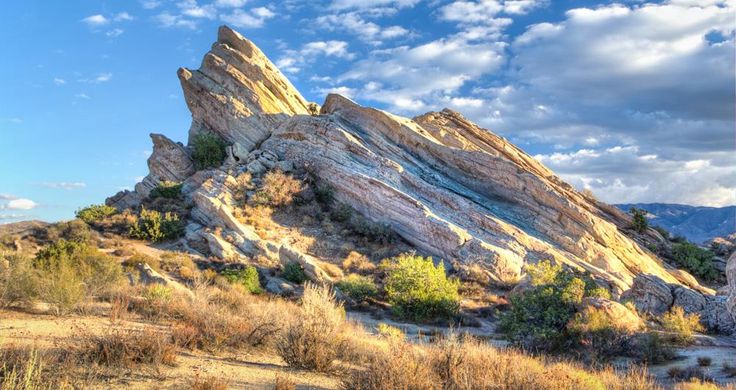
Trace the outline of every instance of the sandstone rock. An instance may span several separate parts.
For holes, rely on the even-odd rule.
[[[647,313],[655,315],[660,315],[668,311],[674,303],[674,298],[670,286],[657,276],[649,274],[644,274],[636,277],[632,285],[631,289],[625,292],[622,297],[624,299],[631,299],[639,312]]]
[[[134,191],[127,190],[123,190],[110,197],[106,199],[105,203],[106,205],[114,207],[120,211],[127,209],[135,208],[139,206],[143,198],[141,195]]]
[[[643,324],[638,315],[630,310],[625,306],[617,302],[602,298],[596,298],[588,297],[583,300],[581,307],[582,311],[587,307],[591,307],[599,310],[607,315],[612,324],[615,324],[618,328],[633,332],[637,331],[642,328]]]
[[[728,334],[736,333],[736,321],[733,316],[729,313],[727,300],[726,297],[720,296],[705,296],[706,302],[704,309],[700,312],[701,318],[701,323],[707,328],[712,331]]]
[[[332,283],[333,281],[331,277],[317,264],[319,264],[318,260],[306,254],[301,253],[285,244],[279,248],[279,258],[283,266],[291,262],[297,263],[301,265],[307,278],[316,283]]]
[[[150,134],[153,144],[153,150],[151,155],[148,160],[149,174],[142,182],[136,185],[136,193],[144,197],[148,196],[151,190],[157,186],[161,181],[182,182],[196,172],[193,161],[182,144],[175,143],[163,135],[157,134]]]
[[[180,283],[166,276],[159,273],[151,268],[148,264],[142,263],[136,263],[136,269],[138,272],[138,282],[144,285],[160,284],[169,287],[175,292],[190,296],[193,296],[193,292]]]
[[[673,302],[673,306],[679,306],[683,308],[686,313],[700,313],[706,308],[706,298],[701,294],[688,288],[677,286],[672,289],[672,293],[674,298]]]
[[[276,277],[272,277],[268,279],[265,287],[266,291],[267,291],[273,294],[285,296],[291,296],[295,294],[296,289],[295,285],[283,279]]]
[[[219,28],[217,41],[206,55],[199,70],[179,69],[178,73],[187,103],[192,114],[191,135],[204,131],[216,133],[228,142],[239,145],[247,150],[251,150],[270,135],[271,131],[291,115],[298,114],[309,115],[308,104],[295,88],[254,44],[226,26]]]

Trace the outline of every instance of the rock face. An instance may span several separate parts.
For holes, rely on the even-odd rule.
[[[239,149],[251,150],[270,135],[273,129],[290,116],[296,114],[309,114],[308,103],[265,55],[251,42],[229,28],[224,26],[219,29],[217,41],[205,56],[199,70],[179,69],[178,74],[188,106],[193,115],[190,136],[203,131],[215,133],[230,143],[239,145]]]
[[[149,160],[151,174],[130,193],[119,194],[109,202],[132,203],[161,180],[182,181],[185,197],[194,204],[187,232],[188,241],[208,246],[214,255],[230,258],[264,258],[277,264],[285,258],[300,262],[314,280],[327,280],[315,261],[304,254],[292,253],[282,243],[262,241],[252,228],[235,219],[233,195],[236,175],[245,171],[257,176],[270,168],[306,170],[333,188],[336,199],[349,205],[369,219],[386,224],[419,251],[448,261],[457,271],[481,270],[488,281],[501,285],[515,285],[524,275],[524,265],[548,259],[591,272],[599,281],[607,282],[616,296],[632,287],[638,275],[649,274],[663,281],[664,289],[648,291],[645,306],[660,312],[676,300],[669,285],[686,285],[708,293],[691,276],[669,267],[618,230],[631,224],[628,216],[616,208],[582,195],[516,146],[450,110],[429,113],[410,119],[359,105],[339,95],[329,95],[322,107],[307,102],[255,45],[224,25],[199,70],[180,69],[178,73],[192,117],[190,136],[204,131],[217,134],[229,143],[227,162],[219,169],[194,173],[187,148],[160,136],[154,136],[154,153]],[[680,299],[699,303],[698,298],[682,292]]]

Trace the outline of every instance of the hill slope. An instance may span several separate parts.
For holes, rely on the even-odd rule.
[[[736,206],[730,206],[718,208],[675,204],[653,203],[649,204],[621,204],[615,205],[626,212],[633,206],[647,211],[649,220],[652,225],[663,227],[674,235],[680,235],[695,243],[704,243],[716,237],[724,237],[736,232]]]

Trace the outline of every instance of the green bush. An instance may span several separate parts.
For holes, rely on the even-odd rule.
[[[27,303],[37,299],[51,304],[57,314],[64,314],[74,309],[87,297],[101,293],[117,283],[122,277],[121,267],[116,260],[84,243],[61,239],[39,251],[34,259],[18,256],[7,256],[7,263],[0,261],[0,304],[7,305],[18,303]]]
[[[288,262],[284,267],[282,274],[283,278],[291,282],[296,284],[300,284],[304,283],[307,279],[306,275],[302,267],[299,263],[295,262]]]
[[[671,310],[663,315],[660,321],[662,326],[665,330],[674,334],[674,341],[686,345],[692,343],[695,332],[701,332],[705,329],[700,323],[700,315],[696,314],[686,314],[683,308],[679,306],[673,306]]]
[[[511,306],[509,311],[502,314],[500,322],[500,329],[505,332],[508,339],[515,345],[531,351],[559,351],[574,345],[577,340],[567,326],[575,316],[577,312],[576,308],[582,301],[584,297],[608,295],[606,291],[595,284],[593,280],[586,276],[563,270],[561,266],[551,264],[547,260],[535,265],[527,265],[527,271],[530,276],[532,287],[519,294],[512,295],[510,299]]]
[[[630,210],[630,214],[632,215],[632,228],[639,233],[642,233],[647,230],[648,226],[648,222],[646,218],[646,211],[644,210],[632,207]]]
[[[386,271],[385,286],[385,293],[393,308],[394,313],[400,317],[412,319],[416,321],[424,321],[437,318],[451,318],[457,315],[459,310],[459,295],[458,291],[459,283],[456,279],[447,279],[443,262],[435,266],[431,257],[426,258],[411,253],[407,253],[391,259],[383,260],[381,267]]]
[[[205,169],[220,166],[226,157],[226,143],[218,136],[208,133],[200,133],[191,138],[192,157],[195,163],[196,169]]]
[[[91,205],[87,207],[82,208],[76,211],[76,217],[80,219],[86,223],[90,224],[101,221],[105,218],[113,215],[118,213],[117,209],[111,206],[101,204],[99,205]]]
[[[378,290],[372,278],[355,274],[350,274],[336,284],[336,287],[343,293],[357,301],[363,301],[368,298],[377,296]]]
[[[143,207],[137,220],[129,229],[129,235],[134,238],[157,242],[174,239],[182,236],[184,232],[184,226],[178,215],[171,212],[161,213],[155,210],[148,210]]]
[[[709,250],[701,248],[694,244],[686,241],[682,243],[677,243],[673,245],[672,258],[678,266],[683,268],[695,275],[705,280],[711,281],[717,278],[719,274],[713,264],[714,254]]]
[[[259,294],[263,291],[260,284],[258,272],[255,266],[249,265],[242,269],[225,269],[220,274],[227,279],[230,283],[242,285],[248,292],[255,294]]]
[[[158,184],[149,194],[150,198],[156,198],[179,199],[181,196],[181,191],[183,184],[179,183],[167,181],[163,181]]]

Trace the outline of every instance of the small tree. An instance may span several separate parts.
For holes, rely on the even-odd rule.
[[[456,316],[459,310],[459,295],[458,290],[459,282],[455,279],[447,279],[443,262],[435,266],[430,256],[426,258],[411,253],[407,253],[383,262],[381,267],[388,273],[385,282],[385,290],[387,298],[392,305],[395,313],[401,317],[410,318],[416,321],[423,321],[435,318],[450,318]]]
[[[218,136],[208,133],[200,133],[191,138],[192,157],[198,170],[220,166],[226,157],[226,143]]]
[[[643,233],[647,230],[648,226],[648,222],[646,218],[646,211],[644,210],[633,207],[630,209],[630,213],[632,216],[632,228],[639,233]]]

